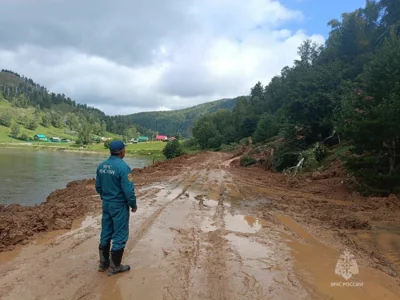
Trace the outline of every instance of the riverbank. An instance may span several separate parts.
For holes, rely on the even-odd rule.
[[[38,150],[67,152],[84,153],[91,154],[108,153],[108,149],[105,148],[103,144],[94,144],[84,147],[73,144],[63,143],[54,143],[46,142],[48,143],[32,142],[14,142],[10,143],[0,143],[0,148],[19,149],[31,150],[32,151]],[[162,151],[166,143],[158,142],[147,142],[149,143],[131,144],[126,145],[126,154],[129,156],[134,156],[151,157],[158,161],[165,160],[165,156],[163,155]]]

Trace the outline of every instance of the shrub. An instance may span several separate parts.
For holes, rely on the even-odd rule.
[[[304,158],[304,163],[302,167],[305,171],[313,171],[317,169],[319,165],[318,162],[314,149],[309,149],[307,150],[306,150],[301,153],[301,157]]]
[[[220,150],[224,152],[233,152],[237,150],[238,146],[238,144],[234,143],[232,143],[228,145],[224,144],[222,144]]]
[[[314,154],[317,161],[320,161],[326,156],[327,152],[327,147],[322,144],[317,143],[314,149],[312,150]]]
[[[29,119],[25,124],[25,128],[29,129],[30,130],[36,130],[38,126],[38,124],[36,120],[34,119]]]
[[[299,156],[300,156],[298,152],[287,152],[279,151],[279,149],[277,150],[274,156],[274,166],[276,170],[280,172],[288,168],[295,166],[299,161]]]
[[[10,114],[6,113],[0,116],[0,125],[2,125],[6,127],[10,127],[12,123],[12,118]]]
[[[181,155],[185,154],[183,147],[178,140],[174,140],[167,143],[164,148],[163,151],[164,156],[168,159],[181,156]]]
[[[253,157],[249,155],[244,155],[240,160],[240,165],[244,167],[246,167],[250,165],[256,164],[257,160]]]
[[[15,138],[17,138],[19,134],[20,130],[20,128],[18,124],[14,123],[11,127],[11,130],[10,135]]]
[[[198,141],[194,138],[190,138],[188,139],[183,141],[183,146],[186,148],[194,148],[198,146]]]
[[[28,141],[29,140],[29,136],[25,133],[24,133],[20,135],[19,139],[21,140]]]

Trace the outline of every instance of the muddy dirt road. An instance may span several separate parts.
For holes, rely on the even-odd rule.
[[[244,169],[236,167],[236,163],[227,153],[203,153],[152,166],[135,172],[138,194],[138,211],[131,214],[130,235],[123,261],[131,265],[130,272],[111,277],[97,272],[98,260],[97,246],[100,229],[99,199],[94,190],[92,181],[70,187],[80,200],[91,204],[84,208],[86,218],[76,219],[71,230],[50,231],[9,252],[0,253],[0,299],[75,299],[125,299],[183,299],[219,299],[223,300],[256,299],[400,299],[399,274],[399,232],[396,226],[400,210],[397,199],[365,199],[352,195],[340,198],[339,188],[326,192],[323,182],[289,182],[280,174],[272,174],[260,169]],[[353,264],[353,268],[337,267],[340,256],[346,248],[355,259],[346,261]],[[348,281],[334,272],[338,270],[351,270]],[[332,286],[351,282],[354,286]],[[374,206],[378,200],[384,204]],[[68,192],[58,192],[59,197]]]

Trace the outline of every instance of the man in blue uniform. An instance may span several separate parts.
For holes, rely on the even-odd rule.
[[[123,161],[125,154],[125,146],[122,141],[118,140],[110,142],[110,157],[99,165],[96,172],[96,190],[99,194],[102,200],[102,227],[99,246],[100,263],[99,267],[99,271],[106,271],[108,268],[108,275],[112,275],[130,270],[130,266],[121,264],[124,248],[129,236],[129,219],[130,215],[129,208],[135,213],[137,209],[135,190],[130,167]],[[111,252],[111,260],[110,253],[111,239],[113,242]]]

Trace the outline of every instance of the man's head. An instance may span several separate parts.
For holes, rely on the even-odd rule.
[[[111,155],[116,156],[120,156],[118,157],[124,158],[125,154],[125,144],[120,140],[115,140],[110,143],[110,151]]]

